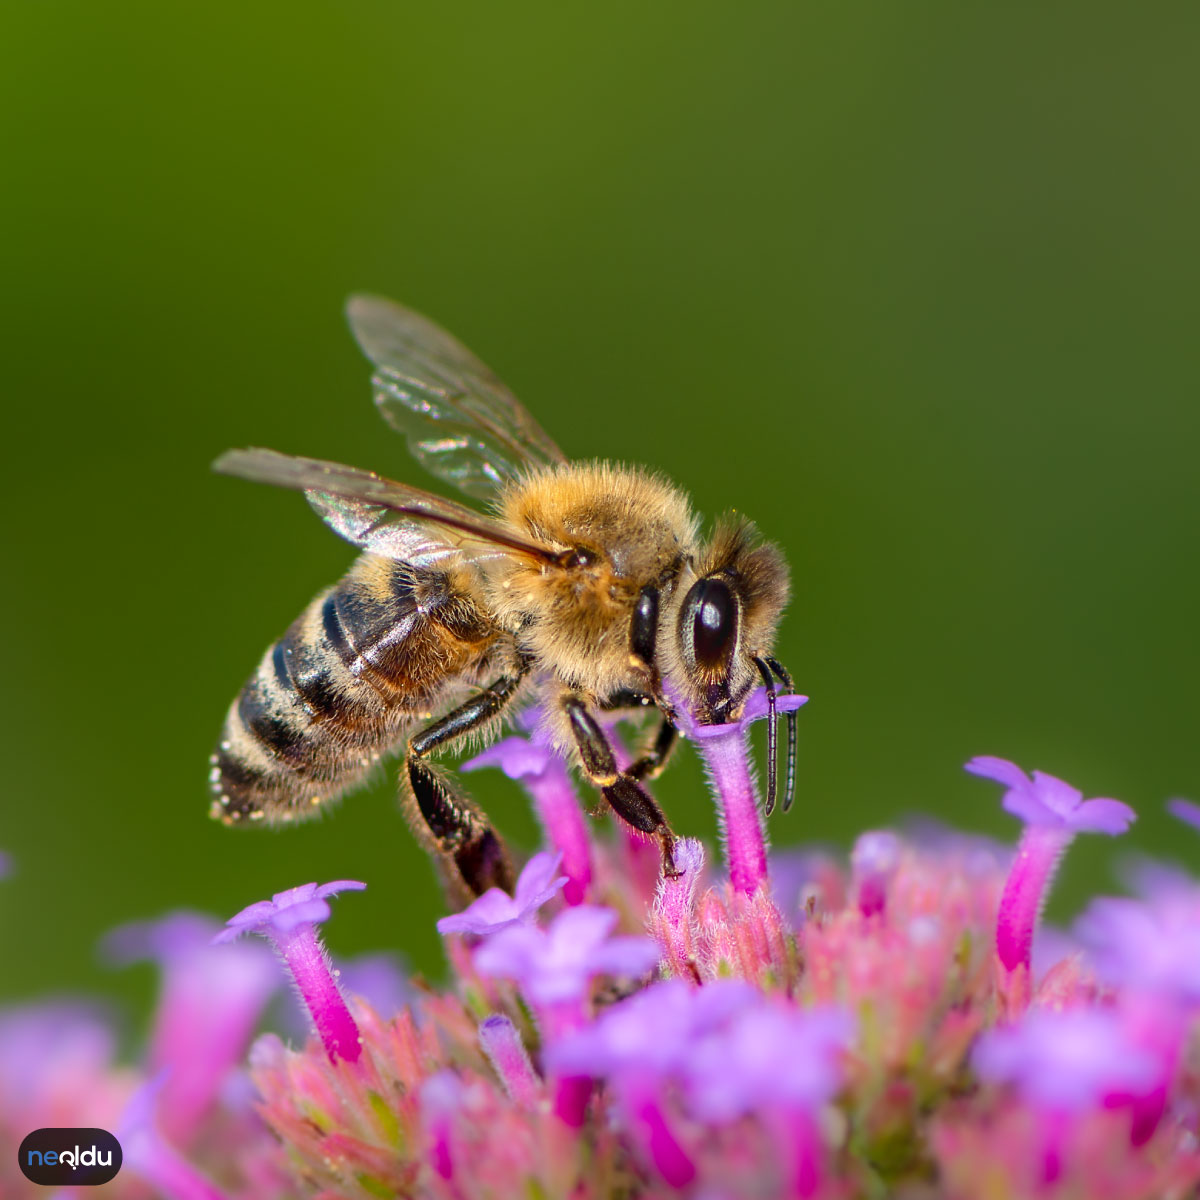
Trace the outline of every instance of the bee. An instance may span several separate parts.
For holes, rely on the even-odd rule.
[[[494,886],[512,891],[513,871],[507,852],[482,810],[430,756],[482,735],[537,697],[554,747],[575,763],[621,820],[661,843],[665,870],[672,871],[673,832],[644,784],[661,770],[677,738],[681,707],[700,725],[736,721],[756,683],[765,684],[770,704],[768,814],[776,796],[776,682],[790,691],[792,679],[772,655],[772,640],[788,595],[788,571],[781,554],[743,519],[725,518],[705,540],[684,492],[646,469],[603,462],[570,462],[504,384],[458,341],[424,316],[383,298],[356,295],[347,306],[350,328],[375,369],[371,385],[381,414],[430,473],[491,507],[487,513],[365,470],[258,448],[228,451],[213,466],[221,473],[302,491],[324,522],[362,551],[343,579],[317,597],[266,654],[230,709],[211,765],[212,815],[226,824],[293,821],[314,815],[361,780],[383,756],[401,752],[401,803],[412,829],[439,861],[455,889],[475,896]],[[605,713],[656,708],[660,724],[643,753],[624,766],[606,730]],[[789,715],[784,809],[795,794],[795,713]]]

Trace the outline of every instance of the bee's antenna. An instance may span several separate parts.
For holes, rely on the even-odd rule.
[[[773,811],[776,799],[777,781],[777,723],[775,681],[766,662],[756,656],[753,660],[765,684],[768,706],[768,778],[767,795],[764,812],[769,817]]]
[[[785,793],[782,809],[784,813],[788,812],[794,800],[795,790],[798,728],[797,724],[798,710],[794,709],[787,713],[787,722],[788,742],[787,751]],[[774,658],[768,656],[766,663],[783,684],[787,692],[791,693],[794,689],[792,678],[785,668]]]

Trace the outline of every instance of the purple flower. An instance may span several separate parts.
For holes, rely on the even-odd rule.
[[[718,813],[733,888],[747,895],[753,895],[766,878],[766,850],[761,820],[759,799],[749,761],[747,735],[751,723],[768,715],[766,688],[759,688],[748,698],[739,721],[718,725],[702,725],[695,722],[681,704],[677,705],[681,729],[694,740],[704,760],[718,803]],[[807,697],[792,694],[776,697],[777,713],[791,713],[807,702]]]
[[[337,881],[325,885],[305,884],[274,895],[271,900],[250,905],[229,920],[228,927],[212,940],[219,943],[233,940],[245,933],[259,933],[271,940],[287,966],[331,1060],[339,1058],[355,1063],[361,1054],[359,1031],[347,1006],[316,931],[316,925],[331,916],[327,898],[345,890],[363,890],[367,885],[354,881]]]
[[[329,919],[331,911],[326,898],[347,890],[365,890],[366,883],[354,881],[335,881],[324,885],[309,883],[274,894],[271,900],[258,902],[248,906],[227,921],[227,927],[213,938],[215,943],[231,942],[245,933],[259,933],[269,937],[272,933],[285,934],[305,925],[314,925]]]
[[[1027,1000],[1034,931],[1059,862],[1075,835],[1081,832],[1123,833],[1135,816],[1134,811],[1120,801],[1104,798],[1084,800],[1081,792],[1053,776],[1035,771],[1031,779],[1012,762],[992,757],[976,757],[965,765],[969,772],[1004,784],[1007,789],[1002,802],[1006,810],[1021,818],[1026,824],[998,909],[996,943],[998,958],[1012,977],[1010,1002],[1020,1009]]]
[[[566,883],[564,895],[569,905],[583,904],[592,876],[591,853],[586,822],[574,785],[562,757],[554,751],[544,733],[538,728],[530,737],[513,736],[499,741],[479,755],[462,764],[461,769],[467,771],[493,766],[499,767],[511,779],[520,781],[534,801],[535,808],[551,844],[560,852]],[[538,709],[525,715],[526,726],[537,723]]]
[[[550,1006],[581,1000],[592,976],[603,973],[638,976],[655,967],[660,954],[654,942],[644,937],[609,937],[618,919],[615,910],[592,906],[578,906],[561,912],[546,930],[523,924],[512,925],[491,936],[475,953],[475,963],[481,973],[514,979],[534,1006]]]
[[[1151,1109],[1157,1109],[1151,1096],[1162,1083],[1163,1066],[1156,1056],[1130,1039],[1119,1015],[1110,1010],[1077,1008],[1060,1011],[1041,1010],[1028,1013],[1019,1024],[994,1029],[980,1037],[972,1057],[973,1068],[985,1082],[1012,1085],[1041,1118],[1041,1171],[1043,1183],[1050,1184],[1060,1177],[1072,1127],[1081,1115],[1132,1097],[1149,1099]],[[1141,1112],[1135,1100],[1133,1133],[1134,1141],[1149,1135],[1158,1118],[1152,1111]]]
[[[1019,1024],[991,1030],[980,1038],[971,1061],[977,1074],[987,1082],[1015,1086],[1026,1100],[1043,1110],[1056,1113],[1077,1112],[1097,1107],[1110,1095],[1147,1089],[1155,1082],[1157,1068],[1153,1057],[1128,1042],[1118,1015],[1108,1010],[1079,1008],[1060,1012],[1044,1010],[1029,1012]]]
[[[1193,886],[1185,889],[1179,879],[1175,886],[1160,886],[1156,895],[1145,902],[1124,897],[1095,899],[1076,924],[1075,930],[1101,977],[1111,984],[1192,1004],[1200,1002],[1200,891]]]
[[[768,1131],[789,1179],[790,1194],[809,1198],[820,1190],[823,1169],[819,1112],[841,1089],[844,1076],[841,1061],[854,1034],[854,1019],[844,1010],[832,1008],[801,1010],[762,999],[757,1005],[741,1010],[728,1025],[699,1040],[689,1061],[686,1094],[694,1116],[707,1122],[724,1123],[748,1113],[758,1113]]]
[[[1200,830],[1200,806],[1183,798],[1175,798],[1168,801],[1166,806],[1170,814],[1189,825],[1194,829]]]
[[[551,1045],[547,1051],[547,1066],[565,1075],[608,1079],[621,1110],[624,1124],[637,1141],[644,1156],[671,1187],[682,1188],[696,1176],[693,1158],[681,1143],[667,1114],[664,1102],[664,1086],[684,1075],[696,1041],[758,998],[755,990],[741,981],[720,981],[697,989],[675,979],[648,986],[634,996],[605,1010],[597,1020]]]
[[[108,1116],[100,1091],[109,1082],[117,1039],[106,1016],[93,1006],[71,1001],[53,1001],[36,1005],[25,1005],[0,1011],[0,1121],[62,1123],[59,1108],[62,1096],[85,1098],[90,1111]]]
[[[125,1165],[134,1173],[150,1184],[156,1193],[171,1200],[227,1200],[227,1194],[215,1185],[166,1141],[158,1131],[155,1118],[160,1093],[165,1084],[168,1072],[164,1071],[139,1089],[130,1100],[117,1130],[117,1137],[122,1149]]]
[[[737,721],[719,725],[705,725],[697,723],[683,705],[677,703],[677,711],[681,730],[691,739],[719,738],[734,730],[746,732],[753,723],[768,716],[769,704],[765,687],[758,687],[750,694],[745,703],[742,715]],[[776,696],[776,715],[783,715],[796,710],[806,704],[809,698],[801,694],[790,693]],[[678,696],[673,694],[673,699],[678,700]]]
[[[218,1100],[224,1078],[242,1058],[264,1006],[277,985],[277,971],[266,948],[248,945],[218,949],[212,945],[218,924],[210,918],[189,912],[178,912],[156,921],[129,924],[115,929],[104,939],[103,952],[115,963],[123,964],[150,958],[160,965],[162,980],[148,1058],[151,1073],[169,1069],[158,1106],[165,1134],[176,1144],[187,1145]]]
[[[541,907],[557,893],[567,880],[567,876],[558,874],[562,855],[543,852],[533,856],[522,871],[512,897],[499,888],[491,888],[461,912],[439,920],[436,927],[444,935],[453,933],[486,936],[511,926],[531,923]]]
[[[591,1023],[548,1047],[546,1062],[556,1070],[622,1082],[642,1075],[660,1082],[670,1077],[681,1076],[695,1048],[697,1039],[726,1023],[736,1013],[757,1003],[758,991],[741,980],[722,980],[697,988],[677,979],[651,984],[633,996],[607,1008]]]
[[[1082,792],[1054,776],[1035,770],[1031,778],[1019,767],[1009,761],[989,756],[980,756],[969,761],[965,767],[970,773],[1004,784],[1007,789],[1001,805],[1026,824],[1060,829],[1073,833],[1093,832],[1114,835],[1123,834],[1137,816],[1128,805],[1114,799],[1102,798],[1084,800]]]
[[[776,1107],[811,1111],[828,1102],[840,1089],[843,1078],[841,1059],[854,1034],[854,1019],[844,1010],[833,1008],[798,1010],[763,1000],[738,1012],[729,1025],[706,1036],[694,1047],[688,1066],[687,1092],[693,1112],[704,1121],[725,1122],[751,1112],[761,1112]]]
[[[469,771],[498,766],[509,779],[516,781],[543,774],[559,758],[548,745],[517,734],[498,741],[476,756],[462,763],[460,770]]]

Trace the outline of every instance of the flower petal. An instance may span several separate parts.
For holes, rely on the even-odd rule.
[[[1200,806],[1183,798],[1173,798],[1168,801],[1166,806],[1169,813],[1195,829],[1200,830]]]
[[[1012,789],[1026,789],[1032,786],[1032,782],[1022,769],[1010,761],[991,756],[977,756],[965,764],[965,769],[975,775],[1002,783]]]
[[[563,857],[561,853],[539,852],[530,859],[521,873],[516,886],[516,905],[523,917],[530,915],[555,895],[567,881],[567,876],[558,873]]]
[[[1084,801],[1071,815],[1068,822],[1071,828],[1079,832],[1092,832],[1116,835],[1124,833],[1136,818],[1136,813],[1131,807],[1115,799],[1103,798],[1095,798]]]
[[[498,767],[511,779],[516,780],[542,774],[553,761],[553,752],[547,747],[533,743],[528,738],[512,736],[497,742],[483,752],[461,764],[460,770],[471,771],[489,767]]]

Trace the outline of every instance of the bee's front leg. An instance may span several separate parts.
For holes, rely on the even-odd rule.
[[[617,815],[637,830],[659,839],[662,847],[664,875],[676,876],[673,852],[675,839],[659,806],[631,773],[619,771],[611,745],[602,728],[591,714],[585,701],[579,696],[569,695],[562,702],[579,752],[582,768],[589,781],[598,788]]]
[[[496,716],[516,693],[521,676],[505,676],[411,738],[404,767],[411,797],[405,807],[415,832],[452,864],[458,880],[453,882],[460,893],[463,885],[472,896],[478,896],[494,886],[511,893],[515,884],[511,862],[502,843],[482,810],[444,775],[436,771],[426,758],[434,749],[470,733]]]

